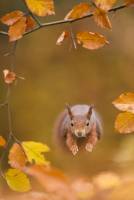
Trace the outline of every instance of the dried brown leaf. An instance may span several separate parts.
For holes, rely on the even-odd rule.
[[[90,10],[91,12],[91,8],[90,4],[86,3],[81,3],[77,5],[65,16],[65,20],[71,19],[75,19],[83,17],[88,14],[89,14]]]
[[[121,94],[117,99],[112,102],[114,106],[118,109],[122,111],[126,111],[134,113],[134,93],[132,93],[128,92],[128,93]]]
[[[24,13],[22,11],[18,10],[8,13],[1,18],[1,21],[2,23],[7,25],[10,26],[14,24],[24,16]]]
[[[130,6],[134,6],[134,0],[125,0],[126,5]]]
[[[11,167],[18,169],[23,169],[25,167],[27,160],[27,158],[23,149],[21,145],[17,143],[14,143],[9,152],[8,159],[9,159],[8,163],[12,166]]]
[[[68,38],[70,34],[69,33],[68,31],[63,31],[61,35],[59,36],[57,40],[56,45],[62,45],[63,41],[67,38]]]
[[[115,4],[117,0],[94,0],[94,2],[98,8],[103,9],[101,10],[107,11],[112,8],[114,4]]]
[[[4,69],[6,70],[3,70],[4,78],[5,83],[8,84],[12,84],[16,79],[16,74],[15,73],[8,70],[9,69]]]
[[[1,135],[0,137],[0,146],[4,147],[6,145],[6,141]]]
[[[10,42],[15,41],[22,38],[23,34],[25,33],[26,27],[26,17],[22,17],[21,19],[11,26],[10,25],[8,33]]]
[[[30,16],[29,15],[26,19],[26,32],[31,30],[35,28],[34,27],[36,26],[36,23],[34,19]]]
[[[106,44],[110,44],[109,43],[105,38],[103,35],[96,33],[90,32],[84,31],[86,32],[81,32],[77,33],[77,36],[76,36],[78,44],[82,44],[83,47],[91,50],[97,49],[102,47]]]
[[[38,165],[33,165],[35,166],[30,166],[25,168],[25,172],[29,175],[30,175],[37,179],[38,182],[44,187],[46,191],[52,193],[56,193],[60,198],[68,200],[76,200],[75,196],[65,177],[63,173],[58,170],[55,169],[51,167],[47,168],[49,167]]]
[[[134,114],[129,112],[126,112],[118,114],[115,122],[115,128],[118,132],[119,130],[119,133],[126,134],[134,132]]]
[[[97,8],[96,8],[94,12],[94,19],[98,26],[100,26],[102,28],[106,28],[111,29],[112,27],[110,20],[107,14],[104,10]]]

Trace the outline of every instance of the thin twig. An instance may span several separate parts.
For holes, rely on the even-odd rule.
[[[70,25],[70,29],[71,39],[75,50],[76,48],[77,50],[77,46],[75,41],[75,37],[73,32],[72,23],[68,24]]]
[[[93,16],[93,13],[91,13],[89,14],[84,16],[80,18],[73,19],[63,20],[54,21],[46,23],[41,23],[40,26],[37,27],[25,33],[24,35],[27,35],[40,29],[45,27],[57,25],[69,23],[71,22],[71,23],[82,20],[86,18],[89,18]],[[108,12],[117,12],[115,11],[123,9],[129,6],[126,4],[122,4],[124,5],[120,5],[109,10]],[[3,35],[8,35],[8,33],[6,32],[0,31],[0,34]]]

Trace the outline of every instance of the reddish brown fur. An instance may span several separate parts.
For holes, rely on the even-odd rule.
[[[102,132],[102,128],[101,121],[98,115],[94,109],[90,106],[86,105],[77,105],[70,107],[68,106],[66,110],[59,115],[61,116],[58,117],[54,131],[55,138],[59,146],[65,147],[65,148],[70,150],[73,154],[74,155],[78,152],[80,148],[84,146],[87,151],[91,152],[99,139],[100,139]]]

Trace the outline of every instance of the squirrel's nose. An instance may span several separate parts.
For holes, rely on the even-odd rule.
[[[82,134],[83,133],[79,132],[77,133],[80,138],[82,135]]]

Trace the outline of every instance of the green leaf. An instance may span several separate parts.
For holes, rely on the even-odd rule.
[[[5,174],[5,178],[9,187],[13,190],[19,192],[26,192],[30,190],[31,189],[31,185],[29,180],[28,178],[24,173],[17,169],[14,169],[10,168],[10,170],[9,168]]]
[[[30,141],[26,142],[23,142],[22,145],[27,156],[29,162],[33,163],[33,161],[37,164],[45,164],[45,165],[49,163],[45,158],[43,154],[47,152],[49,152],[49,147],[46,145],[41,143]]]

